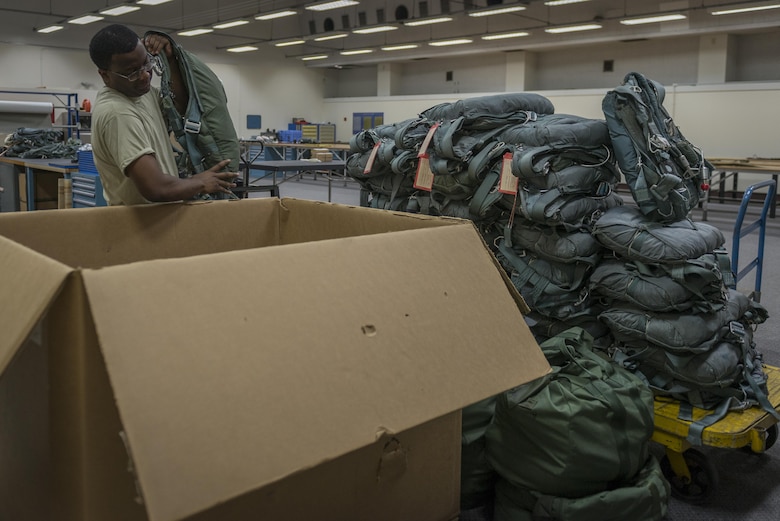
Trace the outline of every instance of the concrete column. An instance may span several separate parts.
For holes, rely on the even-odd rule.
[[[505,90],[508,92],[520,92],[535,89],[536,54],[526,51],[506,52],[506,69]]]
[[[401,71],[401,67],[399,64],[389,63],[380,63],[377,68],[377,96],[390,96],[395,94],[400,80]]]
[[[699,84],[718,84],[728,82],[733,74],[734,66],[735,54],[733,50],[735,39],[727,34],[714,34],[700,36],[697,82]]]

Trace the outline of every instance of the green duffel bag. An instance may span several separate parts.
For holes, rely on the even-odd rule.
[[[648,444],[654,430],[654,406],[652,391],[639,377],[592,351],[592,336],[580,328],[572,328],[540,344],[553,370],[548,375],[500,394],[496,406],[493,422],[486,431],[488,459],[500,476],[514,486],[553,496],[575,498],[602,492],[633,478],[647,462]]]
[[[496,401],[495,396],[466,407],[462,410],[461,470],[461,482],[460,505],[462,511],[491,505],[493,501],[495,482],[498,476],[487,460],[486,449],[485,432],[493,417]]]
[[[504,480],[497,482],[493,521],[660,521],[667,515],[670,488],[655,457],[651,456],[636,477],[608,490],[577,498],[564,498],[516,488]]]

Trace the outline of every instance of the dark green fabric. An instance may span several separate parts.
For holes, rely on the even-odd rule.
[[[634,347],[654,346],[666,349],[673,353],[684,355],[707,352],[718,343],[732,322],[744,319],[746,312],[756,317],[756,324],[763,322],[766,317],[764,308],[736,290],[729,290],[728,299],[723,308],[717,311],[705,313],[653,312],[644,309],[625,306],[611,308],[601,313],[599,318],[609,326],[617,342]]]
[[[704,196],[702,185],[705,177],[703,169],[712,167],[704,160],[701,152],[682,135],[663,105],[665,90],[659,83],[648,79],[639,73],[633,72],[626,75],[621,85],[607,93],[602,102],[602,106],[617,161],[633,196],[643,214],[660,222],[673,222],[685,218]]]
[[[629,305],[638,306],[649,311],[683,311],[695,313],[705,313],[722,309],[727,299],[727,287],[724,281],[730,278],[730,263],[725,251],[707,253],[701,257],[676,264],[649,264],[638,261],[628,261],[606,258],[595,267],[589,281],[591,293],[603,300],[608,305]],[[724,275],[723,269],[728,270]]]
[[[518,488],[503,479],[496,484],[495,508],[493,521],[661,521],[667,515],[670,487],[662,472],[657,460],[651,456],[635,477],[619,484],[613,488],[576,498],[567,498]]]
[[[606,248],[615,252],[621,257],[628,260],[636,260],[649,263],[682,263],[689,259],[694,259],[711,252],[723,246],[726,238],[716,226],[703,222],[695,222],[686,218],[670,223],[660,223],[643,214],[634,206],[625,205],[611,208],[604,212],[593,224],[592,232],[598,241]]]
[[[531,192],[519,190],[519,208],[525,218],[534,222],[551,226],[560,226],[567,230],[586,229],[603,213],[612,208],[621,206],[623,202],[621,197],[613,193],[600,197],[578,194],[562,194],[557,188],[543,192]]]
[[[597,266],[607,250],[586,230],[578,229],[568,231],[562,228],[547,226],[516,217],[511,232],[511,241],[513,249],[518,252],[525,250],[532,252],[542,258],[553,261],[564,263],[584,263],[591,266]]]
[[[82,144],[80,140],[73,138],[65,139],[63,130],[21,127],[6,137],[4,142],[0,144],[6,147],[4,151],[0,148],[5,156],[12,157],[45,159],[50,158],[66,158],[75,159],[79,148]]]
[[[613,187],[620,181],[620,175],[615,165],[611,150],[606,146],[588,148],[573,146],[521,147],[514,152],[512,160],[512,173],[520,179],[522,185],[529,189],[542,191],[556,189],[565,194],[577,193],[598,196],[602,196],[612,191]]]
[[[466,128],[477,129],[493,129],[527,121],[538,114],[551,114],[555,112],[552,102],[547,98],[535,93],[519,92],[521,93],[507,93],[467,98],[453,102],[447,102],[436,105],[421,112],[421,116],[433,121],[449,121],[462,117],[466,119]]]
[[[495,409],[496,397],[492,397],[462,409],[461,481],[461,488],[460,505],[462,510],[468,510],[492,503],[495,482],[497,475],[487,460],[486,450],[485,431],[492,420]]]
[[[161,107],[169,127],[186,153],[184,157],[187,161],[180,161],[179,166],[189,173],[207,170],[226,158],[232,160],[224,170],[235,172],[239,170],[241,162],[238,138],[227,105],[227,97],[222,83],[213,71],[195,55],[185,50],[166,34],[154,31],[150,31],[145,34],[158,34],[170,39],[176,59],[170,64],[164,54],[160,55],[163,66],[161,86]],[[172,66],[178,66],[189,94],[189,100],[183,119],[176,110],[170,86],[170,73],[168,69]]]
[[[531,308],[540,313],[556,318],[563,319],[582,310],[589,305],[587,297],[587,277],[591,266],[585,263],[563,263],[546,260],[534,254],[525,252],[521,254],[506,245],[506,241],[499,241],[496,256],[502,266],[509,275],[511,281]]]
[[[592,337],[581,328],[572,328],[544,342],[540,346],[553,369],[552,373],[499,395],[493,423],[488,427],[486,434],[489,461],[502,478],[514,486],[558,497],[577,498],[613,489],[618,484],[633,479],[646,463],[648,455],[648,442],[654,429],[652,392],[639,377],[592,352]]]
[[[605,121],[567,114],[539,114],[535,120],[512,126],[502,131],[499,137],[503,141],[528,147],[539,147],[548,146],[559,148],[574,146],[589,147],[608,146],[610,142],[609,132]]]

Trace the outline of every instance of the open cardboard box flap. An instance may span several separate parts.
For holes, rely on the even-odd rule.
[[[126,265],[84,272],[84,278],[98,336],[151,520],[178,519],[374,442],[379,437],[418,425],[543,374],[549,368],[537,346],[491,258],[472,225],[400,232],[392,237],[374,235]]]
[[[9,298],[0,299],[0,365],[0,376],[4,373],[19,348],[30,333],[35,324],[39,321],[61,287],[65,279],[73,269],[10,240],[0,236],[0,286]]]
[[[88,320],[82,323],[94,329],[149,520],[180,520],[292,476],[308,475],[306,471],[375,443],[378,439],[416,427],[549,372],[549,367],[522,317],[523,302],[470,222],[295,200],[259,199],[242,201],[5,214],[0,221],[0,285],[6,297],[0,307],[0,377],[52,305],[62,326],[63,306],[77,292],[86,294]],[[84,459],[103,452],[75,443],[83,433],[68,431],[68,446]],[[59,384],[70,385],[70,375],[55,367]],[[69,428],[83,418],[61,417],[58,425]],[[75,488],[80,502],[90,491]],[[58,344],[55,349],[71,351],[75,346]]]

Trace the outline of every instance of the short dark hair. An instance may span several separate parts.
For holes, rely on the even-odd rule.
[[[99,69],[108,70],[114,55],[132,52],[136,47],[140,38],[132,29],[120,24],[112,24],[100,30],[92,37],[89,47],[90,58]]]

